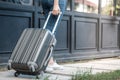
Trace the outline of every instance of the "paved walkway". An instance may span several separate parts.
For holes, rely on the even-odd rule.
[[[53,72],[49,73],[45,73],[44,75],[45,77],[49,77],[49,80],[70,80],[72,75],[76,73],[78,71],[89,71],[91,70],[93,74],[100,72],[107,72],[120,69],[120,59],[116,58],[109,58],[107,59],[103,59],[93,60],[81,62],[82,61],[78,62],[72,63],[61,64],[63,65],[65,69],[63,70],[56,70]],[[4,71],[0,72],[0,80],[36,80],[35,77],[36,76],[22,75],[18,76],[20,77],[14,77],[14,73],[15,71],[13,70],[9,70],[11,71]],[[40,80],[42,80],[41,78]]]

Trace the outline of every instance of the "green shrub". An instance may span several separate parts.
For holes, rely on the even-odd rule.
[[[89,71],[83,73],[79,72],[78,72],[74,75],[73,75],[71,80],[120,80],[120,70],[115,70],[117,71],[105,72],[94,74],[93,74]]]

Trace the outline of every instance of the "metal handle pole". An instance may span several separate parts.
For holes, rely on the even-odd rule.
[[[56,22],[52,31],[52,33],[53,35],[57,27],[57,25],[59,21],[60,17],[62,13],[63,12],[60,12]],[[50,11],[47,18],[43,27],[43,29],[45,29],[47,25],[48,21],[49,20],[52,13],[52,11]]]
[[[43,29],[45,29],[47,25],[49,19],[52,12],[50,11],[46,21],[45,22],[44,27],[43,25]]]
[[[57,25],[59,21],[60,17],[62,13],[63,12],[60,12],[56,22],[52,31],[52,33],[53,35],[57,27]]]

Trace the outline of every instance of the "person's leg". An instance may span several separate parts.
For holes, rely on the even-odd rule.
[[[43,0],[43,3],[42,4],[43,10],[45,14],[45,18],[47,18],[49,11],[52,11],[54,0]],[[50,20],[49,20],[46,28],[50,30],[51,31],[52,31],[58,16],[51,15]],[[66,6],[67,0],[59,0],[59,4],[62,14],[59,20],[58,26],[59,25],[63,16]],[[50,66],[52,69],[54,66],[55,69],[59,68],[57,69],[62,69],[62,67],[57,64],[56,63],[53,59],[53,58],[52,56],[49,62],[49,66],[48,64],[49,67],[46,67],[50,69]],[[44,1],[49,1],[47,2]],[[55,31],[55,33],[56,33],[56,32]],[[50,71],[50,70],[49,69],[49,71]]]
[[[59,3],[60,9],[62,13],[62,15],[61,15],[58,23],[57,26],[58,27],[63,17],[64,12],[65,12],[67,1],[68,0],[59,0]],[[47,28],[48,29],[51,31],[53,30],[54,26],[58,16],[53,15],[52,14],[48,23]],[[57,64],[56,61],[52,60],[54,59],[52,57],[49,63],[49,66],[47,67],[52,67],[54,69],[59,69],[59,70],[63,69],[63,67]],[[50,9],[52,12],[54,0],[48,0],[49,2],[48,1]],[[57,28],[56,29],[54,33],[55,34],[56,34]]]
[[[48,7],[48,0],[42,0],[42,6],[45,18],[46,19],[47,19],[49,11],[50,11],[50,7]],[[46,71],[50,72],[54,70],[52,69],[54,68],[48,67],[47,66]],[[47,64],[51,64],[54,63],[53,57],[51,57],[49,63]]]

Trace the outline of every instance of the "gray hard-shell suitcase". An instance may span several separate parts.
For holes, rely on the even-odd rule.
[[[53,31],[51,33],[49,30],[45,29],[48,21],[52,13],[53,12],[50,12],[46,21],[43,28],[39,29],[41,28],[28,28],[24,30],[14,49],[10,58],[8,62],[8,67],[9,71],[11,69],[17,70],[16,71],[14,75],[17,77],[20,74],[25,74],[34,75],[38,76],[41,72],[45,71],[46,67],[47,66],[53,50],[54,45],[55,47],[56,41],[56,40],[54,36],[54,32],[57,26],[57,24],[61,15],[61,12],[59,15],[54,27]]]

